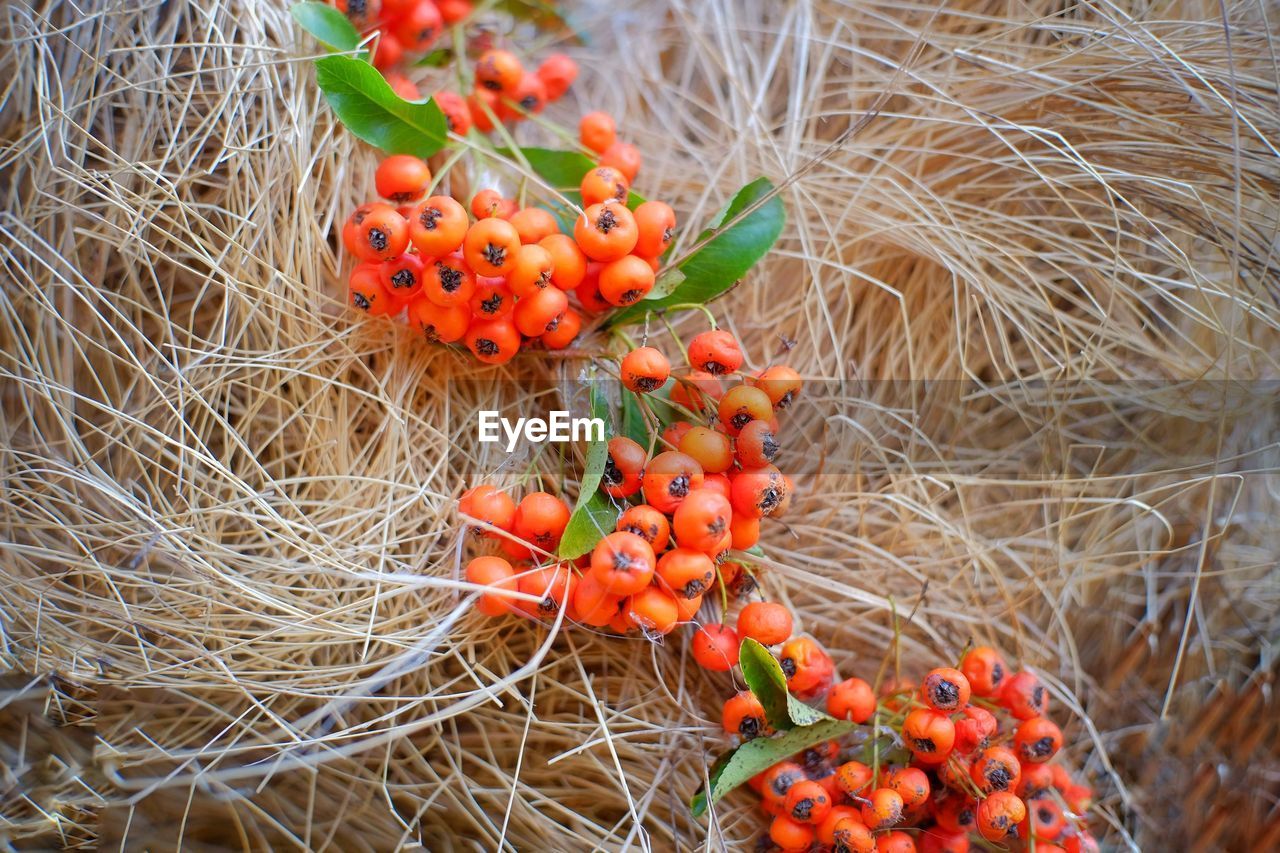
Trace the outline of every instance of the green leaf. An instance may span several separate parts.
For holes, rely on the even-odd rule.
[[[653,288],[645,297],[646,302],[661,299],[669,295],[687,279],[685,275],[680,268],[670,268],[657,277]]]
[[[729,290],[766,254],[781,234],[785,219],[785,209],[779,196],[774,196],[737,222],[732,221],[775,188],[767,178],[759,178],[739,190],[727,206],[718,214],[710,228],[699,236],[697,243],[708,242],[680,263],[679,270],[686,277],[673,291],[660,299],[645,300],[616,312],[608,320],[609,325],[642,321],[648,311],[660,311],[677,304],[706,304]],[[729,226],[717,233],[722,224]]]
[[[309,33],[324,45],[339,51],[351,51],[357,48],[361,40],[360,35],[346,15],[333,6],[320,2],[300,2],[293,4],[290,11],[297,22]]]
[[[439,48],[427,54],[413,64],[417,67],[441,67],[451,61],[453,54],[451,50],[447,48]]]
[[[394,92],[378,70],[363,61],[344,56],[328,56],[316,61],[318,82],[331,106],[342,122],[356,136],[388,153],[409,154],[426,159],[446,144],[447,120],[433,98],[419,103],[406,101]]]
[[[618,510],[598,491],[608,455],[607,439],[593,439],[588,444],[578,498],[573,512],[562,536],[558,551],[559,556],[571,560],[593,549],[598,541],[616,525]],[[591,415],[607,424],[609,420],[608,407],[600,387],[602,382],[591,383],[590,402]]]
[[[704,814],[708,806],[717,802],[731,791],[774,764],[821,742],[842,736],[857,728],[857,724],[847,721],[828,719],[809,725],[797,727],[775,737],[753,739],[731,752],[723,762],[716,762],[719,772],[710,776],[710,790],[703,789],[691,799],[690,808],[695,817]]]
[[[774,728],[781,731],[834,719],[822,712],[810,707],[789,694],[785,676],[778,661],[763,645],[748,637],[741,642],[739,663],[745,680],[751,691],[762,704],[769,724]]]
[[[744,553],[761,558],[765,558],[765,553],[760,545],[756,545],[745,550]]]
[[[581,202],[580,188],[583,178],[597,164],[580,152],[534,147],[520,148],[520,153],[528,163],[530,168],[550,186],[580,206]],[[627,204],[633,210],[646,199],[630,191]],[[516,162],[520,159],[511,149],[501,148],[497,153]],[[567,214],[570,226],[566,233],[571,233],[574,213],[571,209]]]

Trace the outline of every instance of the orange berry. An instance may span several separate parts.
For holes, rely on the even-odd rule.
[[[578,65],[573,59],[562,53],[554,53],[546,57],[538,68],[536,72],[546,88],[546,92],[548,100],[557,100],[565,94],[578,75]]]
[[[1006,680],[1000,691],[999,703],[1020,721],[1047,714],[1049,704],[1049,692],[1033,672],[1023,671]]]
[[[719,401],[718,416],[727,433],[732,436],[738,436],[744,427],[756,420],[768,420],[772,415],[772,409],[767,396],[763,391],[755,387],[743,384],[730,388]]]
[[[825,818],[832,808],[832,801],[825,787],[815,781],[801,780],[792,785],[787,794],[784,805],[785,811],[792,819],[803,823],[818,824]]]
[[[955,751],[967,755],[977,749],[986,747],[989,739],[997,732],[997,719],[985,709],[971,704],[962,709],[963,718],[955,722],[956,734]]]
[[[764,390],[770,399],[773,406],[783,409],[789,407],[801,390],[802,380],[799,374],[792,368],[782,365],[768,367],[759,373],[755,381],[756,386]]]
[[[382,262],[379,267],[380,282],[397,301],[406,302],[416,296],[423,286],[424,278],[424,265],[419,255],[406,253],[398,257]]]
[[[849,797],[862,796],[866,793],[866,789],[873,779],[873,774],[870,767],[858,761],[848,761],[836,768],[837,784]]]
[[[538,603],[523,601],[519,605],[529,614],[538,618],[553,619],[572,597],[577,579],[565,564],[531,570],[521,575],[518,580],[518,588],[521,593],[542,596],[542,600]]]
[[[602,112],[593,112],[585,115],[580,119],[579,128],[580,140],[585,147],[598,154],[602,153],[610,147],[616,139],[616,126],[614,120],[609,114]]]
[[[983,749],[971,766],[970,775],[975,784],[985,793],[1014,790],[1020,781],[1021,767],[1016,755],[1006,747],[997,746]]]
[[[673,516],[673,530],[677,540],[682,547],[705,552],[715,547],[726,534],[732,514],[732,508],[728,499],[715,492],[699,489],[689,493],[676,509]]]
[[[471,322],[471,312],[466,305],[443,307],[436,304],[424,295],[420,295],[409,301],[407,314],[410,325],[418,327],[429,341],[443,343],[452,343],[461,339],[466,333]]]
[[[519,235],[510,223],[502,219],[489,218],[478,221],[469,227],[464,239],[463,248],[464,257],[470,268],[481,275],[494,277],[509,275],[517,252],[521,246]]]
[[[680,442],[690,429],[692,429],[692,425],[686,421],[677,421],[668,425],[663,431],[661,435],[661,439],[663,443],[673,448],[678,448]]]
[[[892,831],[876,837],[876,853],[916,853],[917,848],[911,835],[901,831]]]
[[[458,23],[469,17],[473,11],[473,3],[469,0],[434,0],[435,4],[439,10],[445,23],[452,24]]]
[[[600,313],[611,310],[613,306],[601,295],[599,288],[599,274],[604,265],[597,262],[590,262],[586,264],[584,277],[575,290],[578,300],[585,310],[592,313]]]
[[[469,111],[472,124],[480,133],[489,133],[495,128],[495,117],[499,107],[498,94],[486,89],[477,89],[466,97],[466,104]]]
[[[785,606],[774,602],[751,602],[744,606],[740,612],[737,621],[737,629],[740,636],[749,637],[766,646],[771,646],[786,642],[790,638],[793,628],[792,616]]]
[[[969,650],[962,659],[960,669],[970,683],[972,694],[981,697],[992,697],[999,693],[1008,670],[1007,666],[1001,656],[991,647],[980,646]]]
[[[786,797],[793,785],[805,779],[806,775],[802,767],[793,761],[782,761],[773,765],[763,773],[761,795],[765,801],[780,807],[784,806]]]
[[[507,560],[493,556],[481,556],[470,561],[465,570],[466,580],[470,583],[502,590],[517,590],[517,584],[514,578],[514,570]],[[494,593],[486,593],[481,595],[476,604],[476,609],[486,616],[496,616],[510,611],[514,600]]]
[[[425,266],[422,294],[441,307],[468,306],[476,288],[474,275],[460,256],[455,254],[440,257]]]
[[[382,32],[379,37],[372,60],[374,67],[380,70],[387,70],[399,64],[404,54],[404,47],[399,38],[390,32]]]
[[[679,609],[673,596],[669,593],[654,586],[647,586],[629,597],[624,605],[625,613],[632,624],[650,633],[664,635],[673,630],[679,619]]]
[[[696,662],[705,669],[719,672],[728,671],[738,662],[739,650],[737,634],[733,629],[721,624],[707,624],[696,632],[690,642],[691,652]]]
[[[520,335],[509,317],[504,317],[494,320],[473,320],[465,335],[465,343],[479,361],[489,364],[501,364],[510,360],[519,349],[521,342]]]
[[[658,258],[667,250],[673,237],[676,226],[676,217],[670,206],[660,201],[646,201],[636,207],[634,214],[637,225],[638,236],[635,253],[647,258]]]
[[[361,261],[378,262],[391,259],[403,254],[408,245],[408,223],[391,205],[372,203],[358,207],[351,218],[352,242],[348,245]]]
[[[507,493],[490,485],[481,485],[465,491],[459,500],[458,510],[460,514],[469,518],[486,523],[504,531],[511,531],[516,511],[516,504]],[[495,538],[499,538],[495,532],[475,527],[474,534]]]
[[[1024,803],[1015,795],[1006,791],[997,791],[980,801],[976,810],[976,829],[984,839],[993,842],[1000,842],[1017,835],[1017,827],[1026,817],[1026,808]]]
[[[629,181],[617,170],[607,166],[599,166],[588,171],[580,183],[580,192],[584,206],[613,201],[625,204],[629,194]]]
[[[1019,829],[1019,836],[1025,838],[1035,837],[1037,851],[1043,850],[1044,843],[1058,840],[1067,825],[1067,819],[1058,803],[1048,797],[1035,802],[1023,801],[1028,813],[1027,817]]]
[[[668,451],[656,455],[650,462],[642,479],[642,488],[646,502],[665,514],[673,513],[688,494],[701,487],[704,475],[702,469],[691,457],[678,452]]]
[[[936,802],[934,812],[934,818],[938,826],[951,833],[967,833],[975,829],[977,802],[963,794],[952,794]]]
[[[527,207],[519,210],[510,216],[508,220],[518,233],[521,243],[526,245],[535,244],[547,237],[558,233],[558,227],[554,218],[548,211],[535,207]]]
[[[641,156],[639,150],[634,145],[616,140],[600,156],[600,165],[614,167],[624,175],[629,182],[634,182],[641,165]]]
[[[663,554],[657,561],[656,573],[663,586],[668,589],[679,598],[690,599],[701,597],[710,587],[715,577],[715,566],[711,559],[703,552],[684,547],[677,547]]]
[[[862,826],[859,808],[847,805],[834,805],[823,820],[817,826],[817,837],[818,843],[827,847],[832,847],[835,843],[835,829],[837,824],[844,819],[852,819],[857,825]],[[870,850],[874,850],[874,843],[871,844]],[[870,840],[869,831],[867,836]]]
[[[526,244],[517,249],[507,276],[507,283],[513,293],[520,298],[526,298],[543,289],[549,287],[552,282],[552,271],[554,264],[551,253],[542,246]]]
[[[653,289],[655,282],[655,272],[645,260],[635,255],[626,255],[616,260],[606,263],[600,271],[599,288],[601,296],[612,305],[625,307],[641,300]]]
[[[837,821],[832,828],[832,853],[873,853],[876,849],[876,843],[873,836],[867,826],[862,822],[860,809],[855,816],[851,815],[844,817]]]
[[[729,332],[722,330],[711,330],[695,336],[689,344],[689,362],[694,368],[717,376],[738,371],[743,362],[743,355],[737,341]]]
[[[578,615],[579,620],[594,627],[608,626],[618,613],[622,604],[623,598],[607,590],[595,577],[592,573],[587,573],[580,578],[574,591],[572,600],[574,609]]]
[[[475,79],[477,86],[490,91],[510,94],[514,92],[524,76],[524,69],[518,58],[507,50],[487,50],[477,60],[475,66]]]
[[[601,481],[601,488],[608,495],[615,498],[625,498],[639,491],[647,455],[645,449],[632,439],[620,435],[609,440],[605,466]]]
[[[861,807],[863,822],[869,830],[876,831],[886,829],[895,825],[901,821],[904,805],[901,795],[892,789],[880,787],[870,792],[865,803]]]
[[[873,716],[876,706],[876,698],[873,690],[867,682],[858,678],[849,678],[833,686],[827,697],[827,713],[838,719],[847,719],[859,724],[864,723]]]
[[[616,531],[634,533],[647,541],[656,553],[662,553],[666,548],[669,540],[670,530],[669,523],[665,515],[646,503],[630,507],[621,514],[616,525]]]
[[[535,73],[525,73],[511,92],[506,94],[506,98],[515,104],[526,113],[536,114],[542,112],[548,100],[545,83]],[[513,111],[514,118],[521,121],[525,116],[517,111]]]
[[[730,438],[723,433],[704,427],[692,427],[681,437],[678,447],[679,451],[688,455],[700,464],[706,473],[718,474],[730,469],[734,462],[734,452]]]
[[[770,732],[761,703],[751,692],[743,690],[725,702],[722,713],[722,724],[726,733],[740,736],[746,741]]]
[[[498,278],[476,277],[474,290],[469,301],[470,312],[479,319],[486,320],[510,316],[516,302],[515,297],[504,279]]]
[[[518,504],[513,526],[515,535],[543,551],[554,552],[570,517],[570,510],[563,500],[545,492],[534,492],[525,496]]]
[[[496,189],[482,189],[474,195],[470,203],[471,214],[478,219],[493,218],[503,218],[502,213],[508,204],[514,205],[514,202],[504,198]]]
[[[448,196],[437,195],[422,201],[411,210],[408,219],[408,234],[410,242],[426,258],[434,258],[454,252],[461,246],[469,224],[467,213],[460,203]]]
[[[885,778],[884,786],[896,791],[903,799],[904,807],[911,808],[925,803],[930,796],[931,788],[928,777],[923,770],[913,767],[892,769]]]
[[[793,820],[785,814],[780,813],[774,817],[769,830],[769,837],[778,848],[785,853],[798,853],[809,850],[815,838],[816,834],[814,827],[806,823]]]
[[[830,658],[814,640],[806,637],[796,637],[784,643],[780,652],[780,666],[787,680],[788,689],[799,698],[803,699],[815,695],[828,687],[832,679],[834,667]]]
[[[1023,765],[1038,764],[1048,761],[1062,748],[1062,734],[1058,726],[1045,717],[1035,717],[1024,721],[1017,728],[1014,739],[1014,747]]]
[[[557,288],[548,287],[517,300],[512,316],[517,329],[526,337],[535,337],[557,328],[559,320],[568,309],[568,296]]]
[[[957,711],[968,704],[971,691],[968,679],[959,671],[953,668],[943,667],[931,670],[925,677],[922,683],[922,698],[934,709],[946,712]]]
[[[916,708],[909,712],[903,722],[902,735],[906,744],[918,760],[932,764],[941,762],[953,750],[955,738],[954,724],[945,713],[928,708]]]
[[[419,2],[408,13],[395,23],[392,31],[406,50],[416,53],[421,53],[427,51],[443,31],[444,21],[435,4]]]
[[[387,290],[382,283],[382,278],[379,266],[375,264],[362,264],[354,269],[349,278],[348,304],[352,307],[373,316],[390,315],[398,310],[399,302]]]
[[[694,370],[683,376],[678,378],[671,391],[671,399],[673,403],[697,413],[702,411],[711,401],[718,401],[724,394],[719,378],[703,371]]]
[[[360,29],[376,23],[379,14],[382,10],[381,4],[367,0],[335,0],[334,5],[340,11],[347,15],[355,26]]]
[[[1022,762],[1020,779],[1015,791],[1021,798],[1028,802],[1042,797],[1049,796],[1053,786],[1053,774],[1051,765]]]
[[[551,255],[552,263],[551,282],[560,289],[566,291],[574,290],[582,283],[587,271],[587,258],[574,240],[567,235],[556,233],[545,236],[537,243]]]
[[[603,262],[613,261],[628,255],[634,248],[638,235],[634,216],[624,205],[613,203],[589,205],[582,215],[578,216],[574,228],[574,239],[581,250],[588,258]]]
[[[697,596],[691,599],[676,596],[676,600],[679,613],[679,623],[686,623],[692,621],[700,609],[704,596]]]
[[[541,340],[548,349],[555,350],[567,348],[579,334],[582,324],[581,316],[570,307],[562,314],[554,328],[542,333]]]
[[[730,543],[732,548],[738,550],[746,550],[752,548],[758,543],[760,536],[760,520],[746,517],[735,514],[730,523]],[[724,484],[724,495],[729,496],[729,484],[726,478]],[[713,477],[723,477],[723,475],[707,475],[708,484],[703,487],[708,488]]]
[[[379,195],[397,204],[406,204],[422,198],[430,185],[432,176],[427,164],[419,158],[409,155],[397,154],[386,157],[375,170],[375,186]]]
[[[778,469],[770,464],[760,468],[744,470],[732,479],[731,501],[735,512],[751,518],[759,518],[774,514],[779,508],[787,492],[784,480]]]
[[[662,386],[666,381],[670,372],[670,365],[665,356],[656,348],[645,346],[632,350],[622,359],[620,369],[621,380],[624,386],[636,393],[648,393]]]
[[[738,434],[735,449],[738,462],[744,468],[759,468],[773,463],[781,449],[775,431],[770,422],[763,420],[753,420],[746,424]]]
[[[460,136],[465,136],[471,128],[473,123],[471,113],[466,101],[460,94],[445,89],[435,93],[433,98],[445,117],[449,131]],[[406,94],[400,95],[411,100],[417,100],[416,86],[413,98],[408,98]]]
[[[614,532],[604,537],[595,547],[591,556],[591,570],[599,583],[612,593],[625,596],[638,592],[648,585],[654,574],[656,560],[651,546],[641,537],[628,532]]]

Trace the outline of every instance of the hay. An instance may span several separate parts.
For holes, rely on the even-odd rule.
[[[528,359],[498,372],[342,313],[334,222],[370,194],[375,155],[336,125],[314,86],[303,44],[283,5],[233,2],[90,5],[21,1],[4,5],[0,244],[0,477],[0,641],[6,676],[7,836],[16,843],[185,848],[672,849],[749,845],[762,825],[747,796],[728,799],[706,828],[682,804],[703,776],[727,685],[692,666],[679,635],[663,646],[475,619],[460,602],[454,497],[481,479],[516,485],[559,464],[481,448],[459,412],[520,405],[576,376],[577,363]],[[592,46],[574,49],[584,77],[550,116],[569,126],[586,107],[611,110],[647,158],[640,185],[695,224],[757,174],[783,180],[790,221],[780,246],[717,311],[760,365],[791,341],[788,361],[819,381],[798,428],[827,453],[803,453],[805,493],[783,526],[767,527],[768,590],[797,607],[804,629],[842,651],[841,669],[874,675],[902,616],[901,663],[953,656],[972,638],[994,642],[1050,679],[1078,762],[1096,782],[1109,844],[1237,849],[1279,835],[1273,641],[1277,631],[1276,413],[1277,334],[1280,90],[1271,40],[1275,11],[1257,3],[951,4],[642,1],[575,8]],[[97,734],[80,762],[37,779],[27,767],[62,736],[49,719]],[[832,152],[825,149],[874,106],[878,116]]]

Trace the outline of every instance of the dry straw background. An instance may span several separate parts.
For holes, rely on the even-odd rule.
[[[703,776],[727,682],[691,667],[681,634],[659,646],[473,617],[455,587],[461,543],[452,505],[464,487],[480,481],[577,489],[550,457],[508,459],[454,422],[476,405],[548,407],[581,363],[530,356],[499,371],[343,313],[334,224],[371,191],[375,154],[336,124],[314,85],[306,41],[278,2],[9,2],[0,7],[0,284],[0,665],[4,666],[2,836],[13,848],[433,850],[752,849],[763,824],[748,795],[729,798],[708,822],[691,820],[683,804]],[[1099,791],[1099,829],[1109,849],[1275,849],[1280,843],[1277,702],[1277,404],[1280,312],[1280,77],[1273,42],[1280,10],[1265,2],[930,3],[745,0],[639,0],[571,7],[592,44],[571,48],[585,73],[549,117],[570,127],[586,108],[610,109],[646,157],[640,188],[674,203],[684,222],[703,222],[737,186],[761,173],[786,184],[789,225],[775,252],[716,310],[761,366],[792,340],[788,361],[816,379],[807,426],[832,454],[795,453],[806,490],[783,525],[767,526],[767,590],[797,607],[803,628],[838,650],[845,674],[878,672],[900,612],[904,674],[984,640],[1046,675],[1079,765]],[[974,381],[916,395],[879,379]],[[845,135],[874,105],[875,119]]]

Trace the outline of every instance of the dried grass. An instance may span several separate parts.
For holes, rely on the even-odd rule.
[[[693,849],[749,846],[762,825],[747,796],[730,798],[706,827],[682,805],[703,774],[726,684],[692,667],[678,635],[664,646],[478,620],[460,602],[454,497],[482,478],[515,485],[558,465],[481,448],[460,412],[535,405],[537,390],[569,387],[579,363],[528,358],[499,372],[342,314],[334,221],[370,194],[374,154],[333,123],[284,5],[235,2],[73,4],[22,0],[2,7],[0,386],[0,658],[7,669],[5,834],[13,845],[278,849]],[[585,76],[551,117],[569,126],[586,107],[612,110],[647,157],[641,187],[696,224],[756,174],[785,180],[790,222],[780,247],[717,311],[763,364],[789,339],[788,361],[818,379],[799,427],[824,453],[799,453],[807,494],[768,535],[768,590],[796,606],[806,630],[843,651],[843,669],[874,675],[893,636],[892,612],[918,611],[902,631],[902,669],[990,640],[1050,679],[1079,764],[1095,779],[1111,847],[1265,849],[1279,837],[1280,739],[1273,688],[1277,630],[1277,376],[1280,83],[1272,41],[1277,11],[1265,3],[948,4],[645,0],[576,9],[593,45],[575,50]],[[96,731],[93,761],[74,759],[46,718]],[[833,151],[826,148],[875,106],[877,116]],[[47,750],[73,763],[33,776]]]

